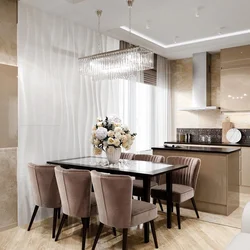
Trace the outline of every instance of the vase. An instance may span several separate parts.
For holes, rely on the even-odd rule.
[[[119,162],[121,154],[121,148],[109,147],[106,150],[106,155],[109,162],[109,164],[117,164]]]

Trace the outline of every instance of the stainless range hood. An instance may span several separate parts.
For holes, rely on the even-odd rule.
[[[192,106],[191,108],[187,108],[179,109],[182,111],[194,111],[209,110],[213,110],[220,109],[220,108],[215,106],[211,106],[211,56],[210,54],[206,52],[201,52],[203,53],[198,53],[193,55],[193,80],[192,101]]]

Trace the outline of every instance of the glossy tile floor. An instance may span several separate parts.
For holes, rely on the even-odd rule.
[[[236,211],[229,216],[223,216],[204,213],[200,213],[200,219],[195,219],[195,215],[192,210],[182,209],[182,229],[178,230],[175,214],[173,217],[173,229],[166,229],[165,214],[160,211],[156,224],[159,249],[180,250],[220,250],[224,249],[234,236],[240,232],[240,224],[243,208],[250,199],[250,195],[241,195],[241,205]],[[52,223],[51,218],[40,223],[34,224],[31,231],[27,232],[25,228],[21,228],[17,227],[0,233],[0,250],[34,250],[38,249],[45,250],[81,250],[81,224],[79,220],[70,218],[64,228],[58,242],[54,242],[51,238],[51,227]],[[154,249],[152,235],[150,235],[150,242],[144,245],[143,238],[143,231],[142,227],[130,229],[128,240],[128,249],[133,249],[144,250]],[[113,236],[111,228],[105,228],[102,234],[96,249],[121,249],[122,237],[120,230],[116,238]],[[94,238],[97,228],[97,219],[92,217],[90,229],[86,245],[86,249],[91,249]]]

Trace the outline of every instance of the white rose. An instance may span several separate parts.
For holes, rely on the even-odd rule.
[[[100,143],[101,142],[97,139],[94,139],[94,145],[98,146]]]
[[[110,130],[108,132],[108,136],[111,137],[115,136],[114,135],[114,131]]]
[[[115,139],[114,141],[114,145],[117,147],[120,146],[120,140],[119,139]]]
[[[96,130],[96,126],[97,125],[93,126],[92,130],[95,131]]]
[[[98,127],[102,127],[103,126],[102,122],[98,122],[97,125]]]
[[[102,153],[102,149],[100,148],[94,147],[94,150],[93,151],[94,155],[101,155]]]
[[[128,142],[123,142],[122,145],[124,148],[128,147],[128,145],[129,147]]]
[[[122,138],[122,142],[126,143],[127,141],[128,140],[126,135],[123,135]]]
[[[115,135],[115,139],[116,138],[120,140],[122,136],[120,133],[116,133]]]
[[[131,135],[129,134],[126,135],[128,140],[132,139],[131,138]]]
[[[114,132],[117,133],[121,133],[122,132],[122,128],[120,127],[115,127]]]
[[[132,147],[129,146],[125,147],[125,150],[130,150],[130,148]]]
[[[114,144],[114,139],[112,138],[108,138],[108,144],[110,145]]]
[[[106,138],[107,136],[107,129],[102,127],[99,127],[96,131],[96,137],[100,140],[102,140]]]
[[[97,123],[98,122],[102,121],[102,118],[98,117],[97,119]]]

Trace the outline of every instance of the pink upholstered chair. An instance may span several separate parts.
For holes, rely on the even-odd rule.
[[[38,165],[31,163],[28,164],[28,169],[30,177],[32,188],[35,206],[30,222],[28,229],[29,232],[31,228],[39,207],[52,208],[54,209],[53,221],[52,234],[52,238],[55,238],[55,234],[56,228],[57,218],[60,214],[61,202],[56,181],[54,169],[55,165]]]
[[[85,249],[86,235],[87,230],[89,227],[90,216],[97,214],[97,207],[95,198],[94,193],[91,192],[91,176],[89,171],[85,170],[68,169],[64,169],[59,166],[55,167],[55,173],[60,195],[62,203],[63,216],[56,236],[55,241],[57,241],[60,235],[64,223],[68,216],[78,217],[81,218],[83,226],[82,241],[82,249]]]
[[[174,171],[172,175],[173,181],[172,189],[173,191],[173,201],[176,205],[177,216],[178,222],[178,228],[181,229],[180,212],[180,203],[184,202],[191,199],[197,218],[199,218],[198,209],[197,211],[196,204],[194,199],[195,191],[196,187],[201,163],[200,159],[196,158],[188,157],[183,157],[173,156],[167,158],[167,163],[175,165],[188,165],[188,167],[180,170]],[[151,191],[151,195],[154,200],[154,204],[156,201],[156,199],[166,200],[166,183],[152,188]]]
[[[94,187],[98,209],[99,214],[99,218],[100,224],[98,230],[92,249],[94,250],[97,244],[99,238],[101,234],[104,224],[110,227],[118,228],[123,229],[123,250],[127,250],[127,238],[128,228],[136,226],[143,223],[150,222],[156,249],[158,247],[155,229],[154,225],[154,221],[157,217],[157,209],[155,205],[149,203],[136,200],[132,200],[132,178],[128,176],[116,175],[108,175],[99,173],[95,171],[91,171],[92,182]]]
[[[148,161],[156,163],[161,163],[165,162],[165,157],[160,155],[152,155],[140,154],[136,154],[133,159],[135,160],[142,161]],[[139,179],[137,179],[133,181],[133,195],[138,197],[140,199],[143,195],[143,181]],[[152,180],[151,181],[151,188],[154,187],[158,185],[160,181],[160,175]],[[158,202],[160,206],[162,211],[163,211],[163,208],[160,199],[158,199]]]
[[[131,160],[133,159],[135,154],[131,153],[123,153],[122,151],[120,158],[120,159],[124,159]]]

